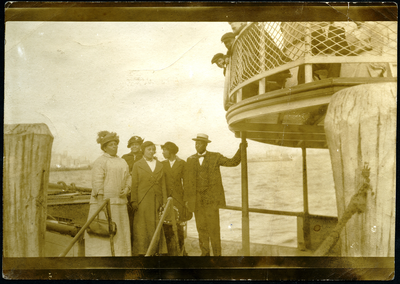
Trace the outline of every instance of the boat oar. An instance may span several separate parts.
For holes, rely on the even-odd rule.
[[[60,257],[65,257],[72,247],[79,239],[84,232],[90,225],[92,222],[104,207],[109,203],[109,199],[107,199],[103,201],[103,202],[98,208],[95,212],[89,219],[75,236],[74,238],[64,251],[58,256]]]

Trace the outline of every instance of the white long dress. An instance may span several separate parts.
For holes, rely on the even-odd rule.
[[[119,198],[119,194],[125,189],[129,188],[130,184],[130,180],[129,167],[124,159],[118,157],[113,157],[105,153],[94,162],[92,170],[92,192],[88,220],[98,208],[98,202],[97,198],[98,194],[103,194],[105,199],[110,198],[112,221],[116,223],[117,231],[114,237],[114,246],[115,256],[131,256],[131,249],[130,230],[126,195]],[[96,236],[85,232],[85,256],[112,256],[111,251],[110,238]],[[106,219],[105,214],[101,211],[99,219]]]

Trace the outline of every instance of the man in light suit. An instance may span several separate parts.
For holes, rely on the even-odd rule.
[[[199,236],[199,243],[201,251],[201,256],[210,256],[209,240],[211,240],[212,247],[214,256],[221,256],[221,245],[219,215],[219,208],[224,207],[226,204],[220,169],[220,166],[234,167],[241,163],[240,148],[232,159],[227,158],[219,153],[206,151],[207,145],[211,142],[206,134],[199,134],[192,140],[196,141],[195,146],[197,153],[191,156],[187,159],[186,170],[186,176],[187,180],[185,184],[184,200],[189,210],[194,213],[197,228]]]

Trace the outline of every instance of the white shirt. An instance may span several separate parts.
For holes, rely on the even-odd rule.
[[[176,159],[172,161],[170,159],[169,161],[171,169],[172,168],[176,160]]]
[[[199,154],[198,152],[198,155],[202,155],[203,157],[199,157],[199,162],[201,166],[204,160],[204,156],[207,152],[206,150],[205,152],[202,153],[204,154]]]
[[[154,172],[156,165],[156,160],[154,159],[151,161],[149,161],[145,159],[145,160],[149,166],[152,172]]]

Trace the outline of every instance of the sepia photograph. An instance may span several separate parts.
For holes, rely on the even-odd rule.
[[[287,280],[291,281],[344,280],[391,280],[395,279],[396,218],[397,50],[398,8],[394,2],[367,3],[265,2],[16,2],[5,3],[3,166],[3,279],[12,280]]]

